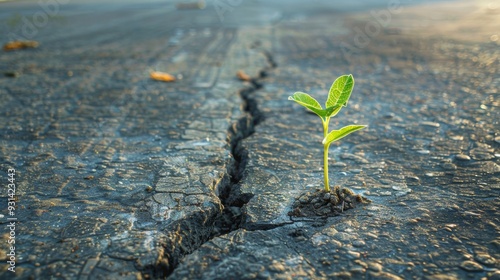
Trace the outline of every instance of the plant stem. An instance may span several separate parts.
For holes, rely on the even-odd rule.
[[[324,183],[325,191],[329,192],[330,191],[328,173],[328,156],[329,144],[324,144]],[[323,121],[324,135],[324,139],[328,135],[328,131],[329,121],[330,118],[325,118],[327,119]]]
[[[328,173],[328,151],[329,145],[327,144],[325,145],[324,146],[324,179],[325,191],[329,192],[330,191]]]

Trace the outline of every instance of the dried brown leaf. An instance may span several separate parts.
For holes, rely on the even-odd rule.
[[[37,48],[39,45],[39,43],[35,41],[12,41],[4,45],[3,49],[5,50],[3,51],[10,51],[19,49],[32,48]]]
[[[150,73],[150,75],[151,79],[159,81],[168,82],[173,82],[177,79],[172,75],[164,72],[160,72],[154,71]]]
[[[243,71],[242,70],[238,70],[240,71],[237,71],[237,76],[240,80],[245,81],[251,81],[251,77]]]

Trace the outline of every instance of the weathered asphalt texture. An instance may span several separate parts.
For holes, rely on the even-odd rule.
[[[49,25],[36,31],[39,49],[0,53],[0,71],[18,73],[18,77],[0,77],[1,169],[15,168],[17,176],[16,277],[22,279],[133,279],[142,278],[197,279],[301,279],[355,278],[378,279],[420,278],[439,279],[500,278],[499,163],[499,47],[495,35],[500,8],[482,3],[400,8],[377,33],[356,47],[358,31],[375,22],[371,13],[344,14],[322,2],[298,7],[245,2],[220,16],[209,2],[205,10],[176,10],[174,3],[112,4],[101,6],[76,2],[61,6],[60,16],[52,18]],[[370,127],[331,146],[331,182],[364,194],[374,202],[332,218],[290,218],[287,214],[293,201],[303,193],[322,187],[320,119],[285,98],[296,91],[306,91],[324,101],[329,86],[339,74],[353,73],[357,83],[349,104],[331,123],[332,128],[356,122]],[[2,21],[11,29],[22,28],[11,15],[34,13],[38,7],[21,3],[0,3]],[[182,79],[169,84],[149,80],[149,70],[166,71]],[[0,259],[7,259],[8,230],[3,232]],[[1,204],[2,223],[6,224],[7,192],[3,192]],[[236,71],[243,70],[254,79],[247,83],[236,79]],[[13,277],[4,261],[1,277]]]

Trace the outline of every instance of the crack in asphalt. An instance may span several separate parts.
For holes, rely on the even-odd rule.
[[[243,140],[251,136],[255,131],[255,127],[265,119],[264,114],[259,110],[257,101],[252,94],[263,87],[262,81],[272,69],[278,67],[272,56],[268,51],[262,51],[263,54],[266,58],[268,66],[261,70],[258,77],[251,79],[251,86],[242,89],[238,92],[242,100],[242,108],[244,112],[244,116],[231,126],[228,131],[228,141],[230,145],[230,150],[234,160],[234,164],[227,169],[231,179],[228,185],[223,188],[219,196],[224,208],[216,223],[216,229],[213,236],[210,239],[230,232],[241,228],[244,216],[241,211],[242,207],[249,202],[253,195],[252,193],[240,193],[240,183],[245,175],[246,165],[248,161],[248,150],[241,144]],[[277,225],[263,225],[251,230],[263,230],[277,227]]]
[[[248,226],[245,227],[245,230],[250,231],[255,231],[260,230],[264,231],[276,229],[277,228],[286,226],[291,225],[295,223],[294,221],[289,221],[291,222],[286,222],[275,224],[268,223],[260,224],[255,224]]]
[[[215,238],[241,228],[243,217],[241,209],[254,195],[250,193],[239,193],[240,181],[245,177],[245,172],[248,159],[248,150],[241,144],[243,140],[251,136],[255,131],[255,127],[264,120],[264,116],[258,107],[258,103],[252,94],[263,87],[262,81],[272,69],[278,67],[272,56],[268,51],[262,51],[269,65],[261,70],[258,77],[251,79],[251,85],[239,90],[239,94],[242,100],[242,106],[243,116],[228,128],[227,139],[232,158],[227,168],[227,178],[219,182],[219,186],[214,187],[218,190],[218,196],[222,205],[222,211],[215,217],[210,234],[206,234],[206,230],[211,230],[210,225],[204,229],[194,229],[189,221],[183,221],[178,224],[179,229],[172,240],[168,240],[162,246],[166,248],[172,246],[171,250],[166,250],[163,256],[161,256],[154,268],[148,268],[142,273],[151,273],[154,278],[167,278],[173,273],[184,256],[196,250],[206,243]],[[278,227],[283,225],[273,225],[262,224],[251,230],[266,230]],[[199,220],[203,214],[187,218],[194,220]],[[183,235],[184,238],[177,238],[177,235]]]

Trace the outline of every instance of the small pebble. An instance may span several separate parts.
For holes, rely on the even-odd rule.
[[[467,271],[474,272],[479,272],[483,271],[483,267],[479,264],[477,262],[471,261],[465,261],[460,265],[460,269],[461,268]]]
[[[365,273],[366,271],[367,270],[363,267],[358,265],[357,266],[353,266],[350,270],[351,273],[361,275]]]
[[[329,193],[325,193],[323,197],[323,200],[327,201],[330,200],[331,196],[331,194]]]
[[[285,266],[281,263],[276,261],[272,261],[274,262],[269,266],[269,270],[276,272],[281,272],[285,271]]]
[[[380,181],[381,183],[387,185],[392,183],[392,181],[387,179],[381,178]]]
[[[420,182],[420,178],[418,176],[414,176],[410,175],[411,176],[406,176],[405,178],[414,182]]]
[[[396,275],[386,272],[380,272],[374,273],[376,272],[370,272],[369,275],[371,278],[369,279],[376,279],[393,280],[400,280],[404,279]]]
[[[483,253],[479,253],[481,254],[476,255],[475,260],[482,264],[492,266],[496,264],[496,259],[489,255],[490,254]]]
[[[443,274],[433,274],[435,275],[426,276],[425,279],[428,280],[454,280],[458,279],[454,276]]]
[[[366,269],[367,267],[368,269],[368,264],[360,260],[356,260],[353,262],[360,266]]]
[[[362,240],[356,240],[352,242],[353,246],[356,247],[362,247],[366,245],[366,243]]]
[[[351,258],[356,259],[360,258],[361,254],[359,252],[351,251],[347,251],[348,256]]]
[[[399,191],[406,189],[406,187],[404,186],[392,186],[393,191],[394,190]]]
[[[346,271],[341,271],[343,272],[336,272],[329,275],[328,276],[332,278],[330,279],[352,279],[352,274]]]
[[[472,159],[467,155],[463,154],[459,154],[455,156],[456,159],[462,161],[469,161]]]
[[[382,265],[378,263],[374,262],[367,262],[369,270],[376,271],[374,272],[378,272],[382,271]]]
[[[340,248],[344,245],[339,241],[334,239],[331,239],[330,242],[330,244],[334,246],[336,248]]]
[[[434,127],[440,127],[440,124],[435,122],[434,122],[425,121],[421,123],[422,125]]]

